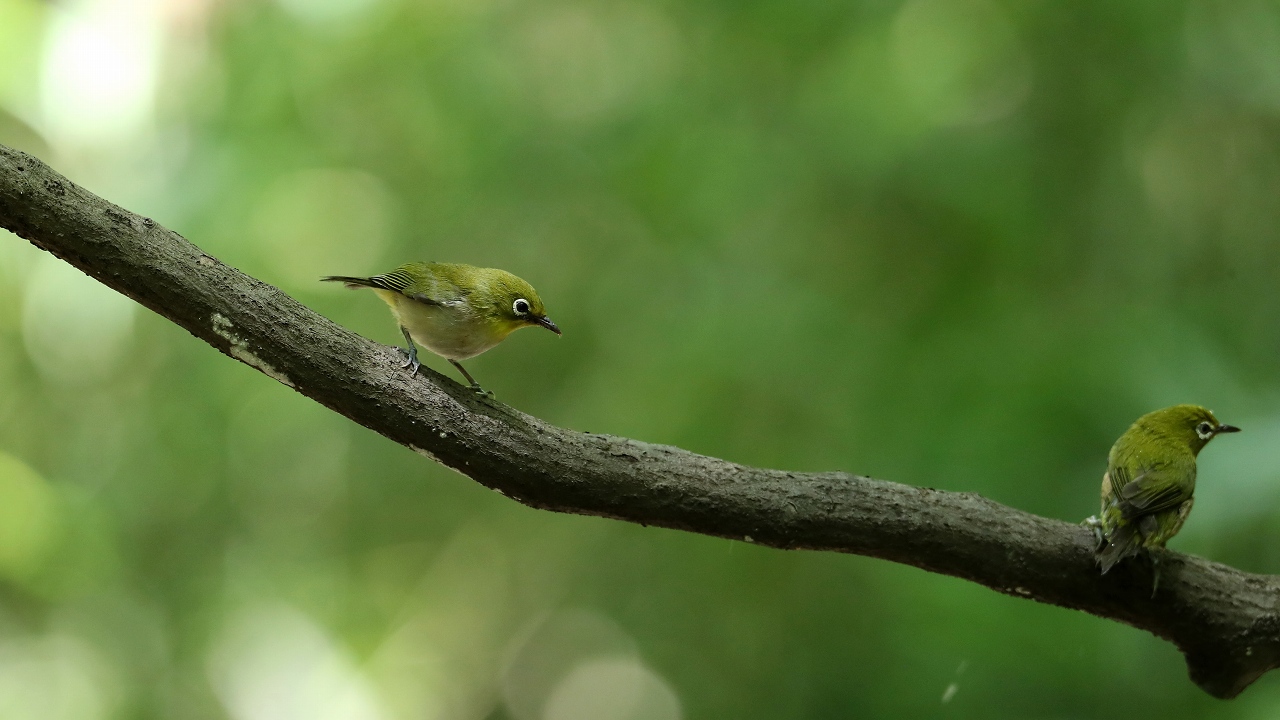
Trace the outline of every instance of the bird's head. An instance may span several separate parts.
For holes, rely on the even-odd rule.
[[[1155,411],[1141,418],[1138,422],[1152,432],[1184,440],[1194,453],[1198,453],[1210,441],[1219,434],[1238,432],[1241,428],[1220,423],[1211,411],[1199,405],[1181,404]]]
[[[499,270],[494,270],[486,289],[485,308],[490,316],[513,331],[526,326],[536,326],[545,328],[558,335],[562,334],[560,328],[547,317],[545,306],[532,286],[522,279],[510,273]]]

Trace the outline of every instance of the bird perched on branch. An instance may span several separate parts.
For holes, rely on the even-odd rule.
[[[560,336],[561,330],[547,316],[543,303],[530,283],[504,270],[459,264],[416,262],[403,265],[387,273],[369,277],[327,276],[321,280],[345,283],[348,288],[371,287],[390,307],[407,342],[405,367],[416,373],[420,365],[415,343],[446,359],[458,369],[477,393],[487,394],[459,362],[488,351],[517,329],[532,326],[544,327]]]
[[[1153,565],[1153,598],[1159,583],[1159,556],[1168,540],[1178,533],[1192,508],[1197,471],[1196,460],[1199,452],[1218,434],[1238,432],[1240,428],[1220,423],[1212,412],[1201,406],[1184,404],[1151,412],[1139,418],[1116,442],[1110,450],[1107,470],[1101,483],[1101,513],[1084,521],[1093,530],[1098,543],[1094,554],[1104,574],[1124,558],[1146,551]]]

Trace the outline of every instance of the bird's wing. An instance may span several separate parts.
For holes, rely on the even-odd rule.
[[[467,292],[446,281],[438,281],[423,284],[400,291],[408,297],[425,304],[451,308],[460,306],[465,304]]]
[[[1132,519],[1157,513],[1175,508],[1191,497],[1194,489],[1195,467],[1194,463],[1187,467],[1180,463],[1163,463],[1142,468],[1135,475],[1121,465],[1110,470],[1115,497],[1124,519]]]
[[[408,297],[419,302],[429,305],[435,305],[440,306],[450,304],[445,301],[436,300],[424,293],[418,292],[420,293],[403,293]]]
[[[388,290],[404,293],[414,282],[412,276],[402,267],[387,273],[372,276],[367,279],[368,284],[373,287]]]
[[[454,282],[431,269],[433,265],[424,263],[421,267],[416,268],[412,265],[403,266],[383,275],[370,279],[378,281],[380,287],[399,292],[409,298],[428,305],[451,307],[463,303],[467,293]],[[418,272],[412,274],[408,271],[411,267]]]

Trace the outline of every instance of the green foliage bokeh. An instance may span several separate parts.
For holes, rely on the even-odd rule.
[[[1280,298],[1280,73],[1280,6],[1260,1],[1033,4],[975,0],[836,2],[543,2],[364,0],[154,3],[153,93],[144,118],[112,135],[59,105],[55,57],[75,12],[115,14],[130,3],[0,0],[0,142],[31,150],[98,193],[177,230],[211,254],[277,286],[343,325],[390,345],[400,336],[377,298],[316,282],[319,275],[373,273],[413,259],[503,267],[534,283],[565,336],[523,331],[467,366],[499,399],[558,425],[670,444],[744,463],[797,470],[841,469],[912,484],[976,492],[1025,510],[1074,521],[1093,512],[1107,448],[1135,416],[1175,402],[1200,402],[1246,430],[1205,452],[1195,514],[1171,546],[1256,572],[1280,573]],[[0,718],[24,717],[34,698],[61,698],[45,717],[543,719],[1269,717],[1280,711],[1280,680],[1268,676],[1233,703],[1216,702],[1192,686],[1174,647],[1130,628],[871,558],[793,552],[524,508],[330,413],[7,235],[0,237]]]

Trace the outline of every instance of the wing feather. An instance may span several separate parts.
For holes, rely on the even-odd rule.
[[[1124,519],[1130,520],[1174,509],[1192,496],[1194,490],[1195,468],[1193,463],[1189,469],[1178,465],[1160,464],[1147,467],[1130,480],[1128,471],[1120,466],[1112,470],[1113,493]]]

